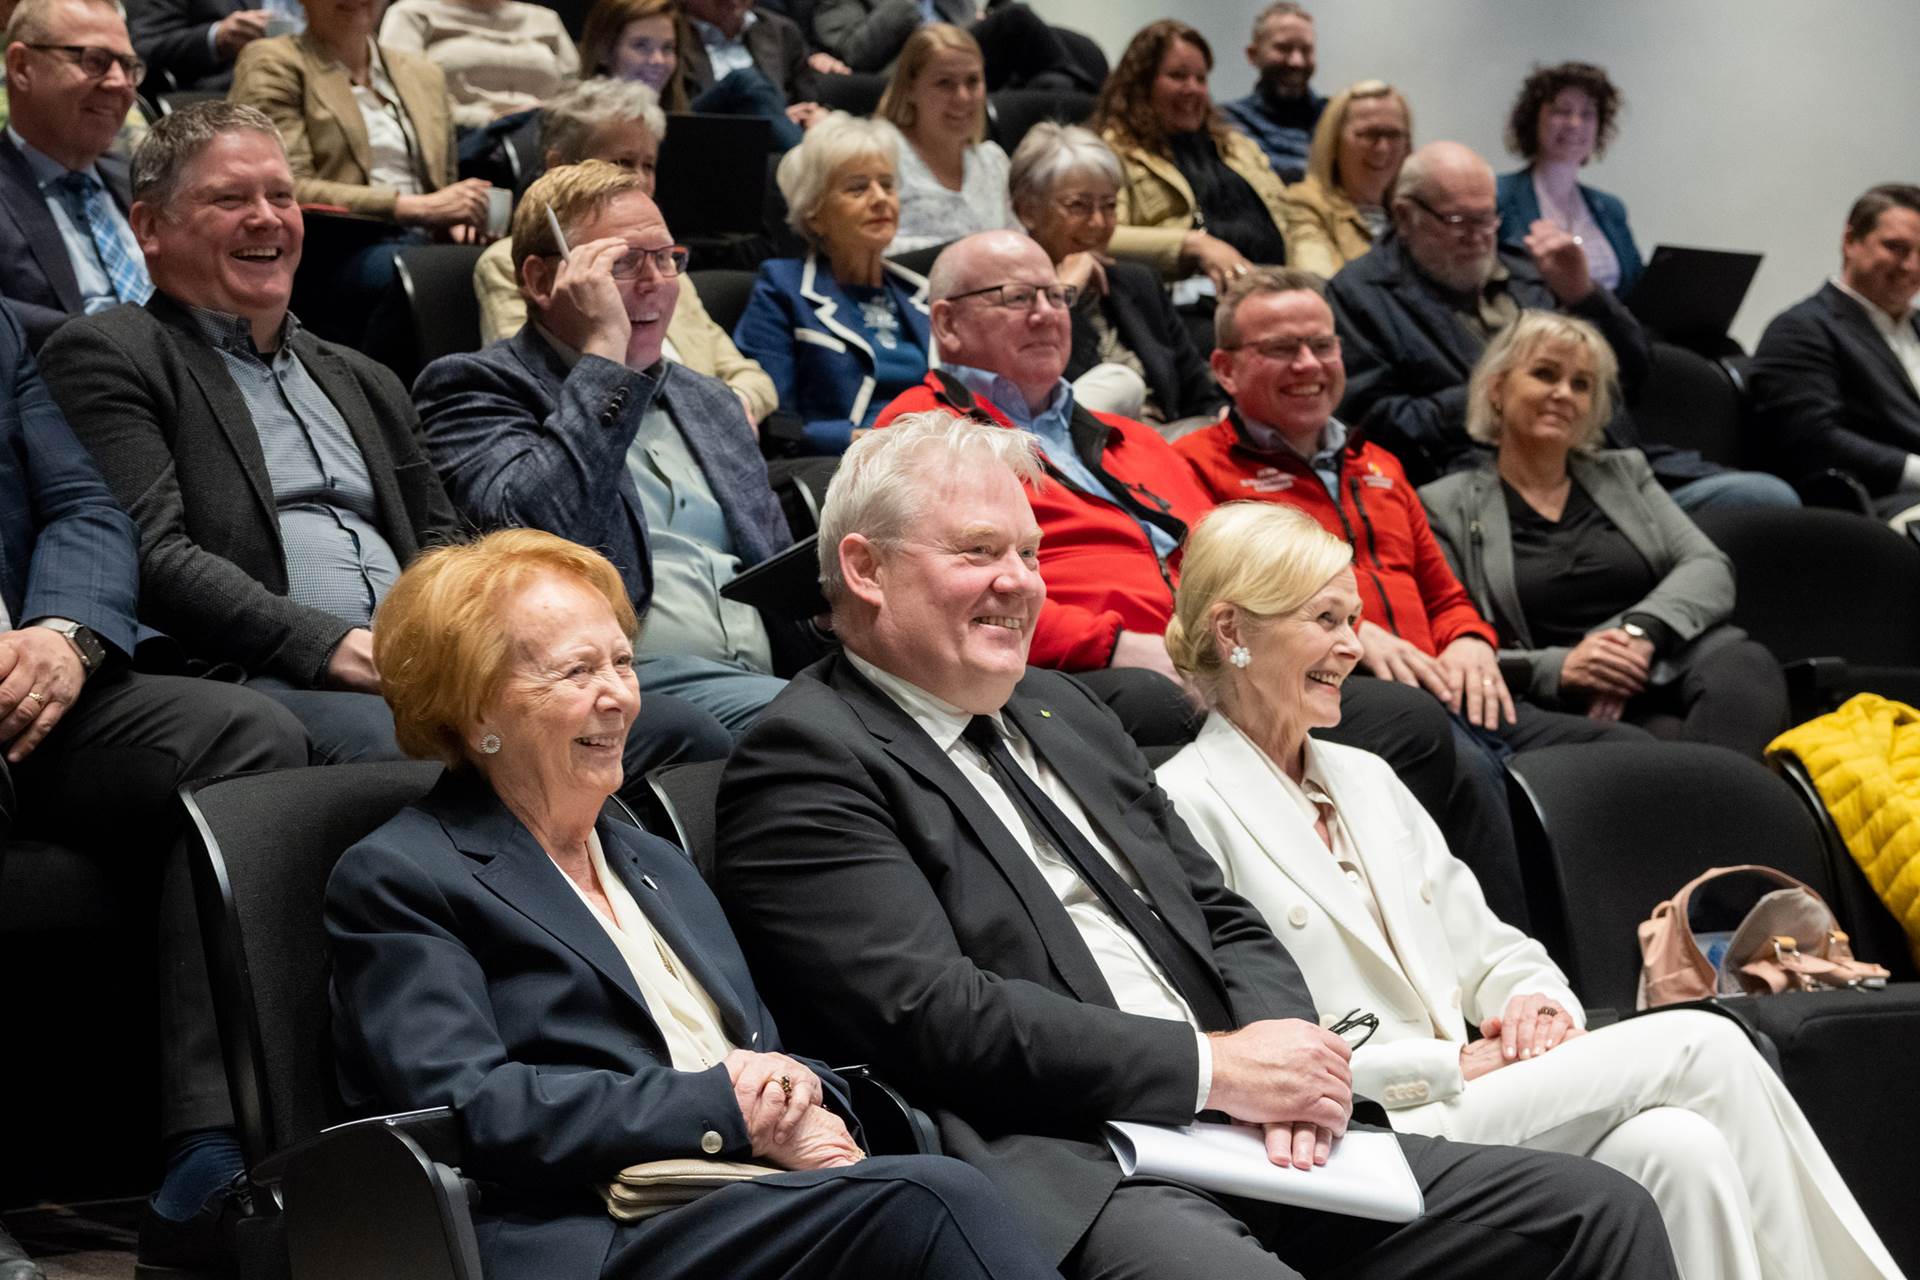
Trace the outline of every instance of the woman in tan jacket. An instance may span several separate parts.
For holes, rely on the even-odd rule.
[[[1122,160],[1126,180],[1119,193],[1118,227],[1111,243],[1113,253],[1153,264],[1168,280],[1203,272],[1219,288],[1254,263],[1278,264],[1287,260],[1283,229],[1289,204],[1283,184],[1258,146],[1215,111],[1206,85],[1213,58],[1204,37],[1185,23],[1170,19],[1152,23],[1135,35],[1102,89],[1093,125]]]
[[[1380,80],[1366,80],[1349,86],[1330,101],[1315,130],[1305,178],[1286,191],[1291,203],[1285,228],[1291,265],[1329,278],[1349,261],[1366,253],[1390,224],[1387,196],[1411,147],[1411,110],[1401,93]]]

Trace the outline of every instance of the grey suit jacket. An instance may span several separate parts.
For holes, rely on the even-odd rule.
[[[83,308],[77,278],[56,225],[24,156],[0,129],[0,253],[0,294],[11,303],[27,334],[29,347],[37,351],[50,334]],[[124,215],[131,206],[127,161],[105,154],[95,163],[110,195]]]
[[[652,591],[651,552],[645,512],[624,460],[643,417],[656,398],[662,399],[718,499],[742,562],[754,565],[793,541],[739,400],[724,383],[667,361],[641,373],[596,356],[585,356],[571,368],[531,323],[518,333],[478,352],[449,355],[431,363],[414,384],[428,451],[461,513],[480,527],[532,527],[602,550],[617,566],[636,610],[645,613]]]
[[[820,45],[848,64],[855,72],[878,72],[892,64],[907,39],[923,22],[919,0],[822,0],[812,14],[814,34]],[[976,7],[972,0],[935,0],[934,7],[939,20],[967,29],[976,21]]]
[[[47,345],[41,362],[49,387],[140,529],[140,620],[172,636],[191,658],[238,663],[250,674],[271,674],[303,687],[318,683],[334,647],[350,627],[344,620],[287,599],[288,580],[272,485],[247,406],[218,352],[202,338],[185,308],[158,292],[145,307],[123,306],[68,322]],[[453,533],[454,511],[418,444],[413,406],[392,372],[355,351],[327,343],[302,330],[293,336],[294,351],[345,419],[367,463],[375,491],[379,529],[404,567],[422,548]]]
[[[1638,450],[1602,450],[1570,455],[1567,469],[1605,515],[1646,559],[1661,578],[1647,597],[1622,609],[1595,629],[1614,627],[1626,613],[1648,613],[1669,627],[1686,645],[1656,664],[1652,682],[1663,685],[1680,675],[1687,663],[1745,633],[1723,624],[1734,604],[1734,579],[1729,558],[1708,540],[1662,489],[1643,455]],[[1510,525],[1498,473],[1491,467],[1449,475],[1419,489],[1434,531],[1455,573],[1501,637],[1500,661],[1510,686],[1547,705],[1558,703],[1560,669],[1571,650],[1566,646],[1535,647],[1518,597]]]

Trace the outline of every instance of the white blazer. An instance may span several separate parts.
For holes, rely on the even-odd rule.
[[[1228,884],[1262,912],[1303,973],[1324,1022],[1359,1007],[1380,1017],[1379,1030],[1353,1057],[1354,1090],[1393,1111],[1455,1099],[1465,1088],[1458,1057],[1472,1025],[1501,1012],[1514,995],[1538,993],[1555,999],[1583,1026],[1585,1012],[1543,947],[1490,912],[1473,872],[1451,855],[1439,830],[1384,760],[1361,750],[1310,739],[1307,748],[1354,845],[1392,941],[1389,947],[1361,898],[1298,808],[1283,792],[1260,750],[1223,715],[1208,717],[1197,739],[1156,772],[1190,830],[1221,866]],[[1433,1116],[1416,1131],[1446,1128]]]

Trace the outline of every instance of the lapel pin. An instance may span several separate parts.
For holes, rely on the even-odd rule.
[[[1039,711],[1040,716],[1044,718],[1051,718],[1053,713],[1049,710],[1044,708]]]
[[[659,892],[658,886],[651,877],[652,876],[643,873],[641,878],[642,882],[646,887],[655,892]]]

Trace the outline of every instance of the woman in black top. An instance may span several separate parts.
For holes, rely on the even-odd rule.
[[[1662,736],[1712,742],[1756,756],[1788,724],[1785,684],[1777,664],[1764,648],[1724,622],[1735,602],[1731,565],[1660,488],[1639,451],[1597,449],[1610,411],[1617,365],[1605,339],[1583,320],[1529,310],[1490,343],[1468,385],[1466,413],[1468,434],[1497,448],[1494,467],[1447,477],[1421,489],[1438,538],[1466,588],[1501,633],[1503,674],[1532,700],[1606,719],[1626,718]]]

